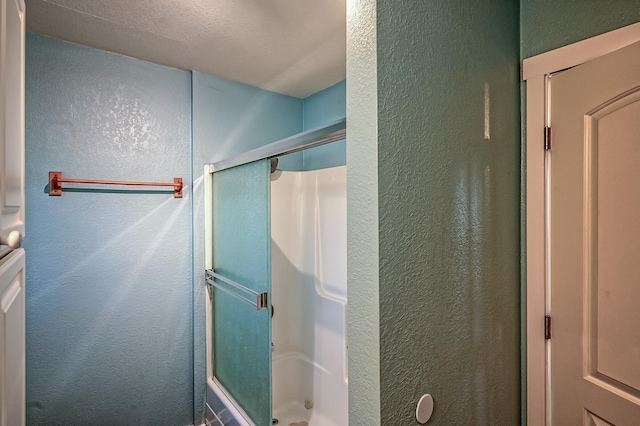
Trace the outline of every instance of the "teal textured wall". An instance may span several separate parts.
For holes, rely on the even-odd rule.
[[[518,2],[508,1],[411,1],[377,0],[377,77],[377,164],[367,153],[351,151],[351,134],[348,149],[348,166],[377,168],[378,221],[369,225],[363,232],[377,231],[379,242],[379,336],[380,420],[382,425],[415,424],[415,407],[420,395],[431,392],[436,403],[431,425],[518,424],[520,419],[519,236],[519,170],[520,166]],[[366,313],[352,294],[359,295],[369,283],[362,282],[349,271],[350,315],[354,309],[359,318],[350,319],[350,351],[355,346],[352,330],[357,330],[361,316],[375,319],[375,306]],[[351,413],[354,417],[366,404],[352,381]],[[358,96],[350,85],[351,71],[347,67],[349,126],[362,124],[351,121],[350,98]],[[365,206],[356,204],[348,217],[364,212]],[[371,51],[364,47],[348,54],[363,55]],[[350,266],[361,261],[349,253]],[[360,340],[369,338],[360,332],[355,337]],[[357,375],[364,368],[351,366]],[[354,353],[354,362],[364,358]],[[375,368],[367,367],[372,376]]]
[[[519,170],[520,166],[518,4],[512,1],[408,1],[378,0],[378,115],[379,193],[381,424],[415,424],[415,404],[423,393],[433,394],[435,409],[430,425],[516,424],[520,421],[519,222]]]
[[[341,81],[302,100],[302,130],[309,130],[323,126],[345,118],[346,114],[346,80]],[[344,140],[279,157],[278,169],[292,171],[305,171],[346,165],[346,141]]]
[[[303,100],[303,129],[308,130],[319,127],[338,120],[343,119],[346,115],[346,81],[344,80],[308,97]],[[303,151],[303,170],[314,170],[331,167],[346,165],[346,140],[344,140]]]
[[[303,129],[306,130],[312,129],[340,119],[344,118],[346,114],[346,79],[339,82],[308,97],[303,99]]]
[[[29,33],[26,42],[26,239],[26,337],[27,423],[31,425],[109,425],[142,424],[191,425],[193,398],[191,280],[190,73]],[[145,181],[172,181],[173,177],[182,177],[185,183],[184,198],[178,200],[168,193],[153,194],[142,191],[65,191],[61,197],[49,197],[46,186],[51,169],[71,178]]]
[[[562,1],[552,0],[520,0],[521,32],[522,59],[566,45],[640,21],[640,0],[566,0]]]

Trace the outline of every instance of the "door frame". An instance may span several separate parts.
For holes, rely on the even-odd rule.
[[[546,199],[548,195],[546,173],[547,152],[544,148],[544,127],[549,125],[548,102],[549,102],[548,79],[549,74],[587,62],[629,45],[640,40],[640,22],[607,33],[525,59],[522,65],[522,78],[526,83],[526,186],[525,190],[526,200],[526,342],[527,424],[533,426],[549,424],[547,408],[550,396],[547,391],[549,380],[549,371],[547,361],[550,350],[544,335],[544,317],[548,314],[547,285],[547,249],[548,239],[546,222],[548,213]]]

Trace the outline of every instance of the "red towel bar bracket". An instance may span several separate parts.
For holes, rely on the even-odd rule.
[[[49,171],[49,196],[62,196],[62,183],[90,184],[99,185],[122,185],[145,186],[171,186],[174,190],[174,198],[182,198],[183,183],[182,178],[174,178],[174,183],[144,182],[116,181],[96,180],[88,180],[63,178],[62,172],[57,172]]]

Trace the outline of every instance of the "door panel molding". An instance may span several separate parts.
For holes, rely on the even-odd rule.
[[[0,152],[0,233],[5,235],[16,229],[24,236],[24,172],[25,102],[25,6],[23,0],[2,0],[2,13],[0,17],[0,30],[2,34],[2,41],[0,45],[1,66],[0,99]]]
[[[523,79],[526,83],[526,204],[526,282],[527,312],[526,316],[527,424],[533,426],[549,424],[547,414],[548,398],[547,389],[548,377],[547,354],[549,350],[544,331],[544,317],[547,313],[548,297],[545,287],[548,272],[545,248],[547,240],[545,221],[545,212],[548,207],[545,202],[545,163],[547,159],[543,141],[543,128],[549,124],[548,97],[548,76],[552,73],[584,63],[629,45],[640,40],[640,22],[523,60]],[[599,425],[595,416],[588,420],[585,416],[585,424]]]
[[[25,412],[26,391],[25,386],[25,277],[24,272],[25,258],[24,249],[17,249],[0,261],[0,426],[24,425],[26,421]]]
[[[610,423],[606,421],[598,416],[586,410],[584,412],[584,425],[587,426],[615,426]]]
[[[585,364],[584,378],[636,403],[640,403],[640,389],[637,371],[632,382],[625,381],[618,371],[621,364],[615,355],[616,349],[601,348],[603,330],[611,331],[611,326],[603,328],[602,319],[599,314],[602,294],[607,288],[607,283],[602,281],[599,255],[601,247],[598,239],[600,214],[598,206],[598,192],[608,193],[612,191],[611,185],[600,190],[598,166],[601,154],[598,128],[603,119],[616,113],[623,112],[625,108],[633,105],[640,100],[640,85],[605,102],[585,115],[585,146],[584,213],[585,238],[584,260],[585,292],[586,296],[584,309],[587,325],[584,340],[589,350]],[[616,342],[609,341],[607,346],[617,346]],[[607,127],[605,122],[599,129],[603,132]],[[607,149],[610,155],[615,146]],[[605,335],[603,344],[610,339]],[[609,202],[605,199],[603,205],[608,206]],[[618,158],[624,158],[624,154],[618,154]]]

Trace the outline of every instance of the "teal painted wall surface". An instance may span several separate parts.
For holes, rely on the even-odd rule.
[[[26,332],[27,420],[28,425],[115,425],[134,424],[187,425],[192,423],[193,384],[191,232],[190,73],[29,33],[26,44],[26,253]],[[62,197],[50,197],[47,192],[48,172],[54,170],[72,178],[145,181],[170,181],[179,176],[185,181],[184,199],[175,199],[171,194],[104,190],[64,192]]]
[[[346,79],[335,84],[304,99],[303,100],[303,130],[309,130],[326,124],[344,118],[346,114]]]
[[[423,393],[433,394],[436,408],[429,425],[519,424],[520,418],[520,272],[519,263],[520,165],[518,3],[511,1],[411,1],[377,0],[378,157],[380,368],[381,425],[416,424],[414,407]]]
[[[302,130],[309,130],[324,126],[346,117],[346,80],[343,80],[302,100],[302,114],[300,118],[302,123]],[[305,171],[346,165],[346,140],[344,140],[313,148],[300,152],[279,157],[278,169],[292,171]]]
[[[633,24],[640,21],[640,0],[609,0],[605,2],[598,0],[520,0],[521,34],[521,53],[523,59],[532,56],[628,25]]]
[[[346,115],[346,79],[328,88],[314,94],[308,97],[303,100],[303,129],[308,130],[319,127],[344,118]],[[346,165],[346,140],[344,140],[303,151],[303,170],[313,170]]]
[[[194,256],[193,260],[194,270],[194,388],[195,412],[194,417],[199,424],[203,419],[204,412],[199,410],[204,408],[206,384],[206,334],[205,305],[207,294],[205,283],[205,265],[203,169],[204,165],[228,158],[269,143],[292,135],[302,131],[303,100],[204,74],[192,72],[193,155],[192,163],[194,187],[193,202]],[[302,166],[302,157],[292,159]]]

